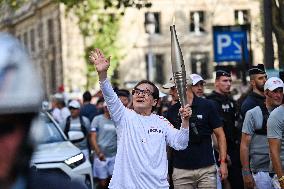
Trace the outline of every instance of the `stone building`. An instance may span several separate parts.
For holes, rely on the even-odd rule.
[[[262,45],[263,40],[260,11],[261,9],[261,1],[256,0],[152,0],[152,7],[148,9],[136,9],[128,8],[122,20],[119,36],[120,45],[125,58],[119,63],[118,73],[120,84],[124,87],[130,87],[139,80],[148,78],[158,84],[162,84],[171,77],[170,32],[169,28],[174,22],[184,58],[187,73],[197,73],[201,75],[210,82],[214,75],[214,71],[216,64],[213,58],[212,26],[219,25],[223,25],[250,24],[251,28],[250,40],[253,51],[253,64],[259,63],[263,61]],[[83,90],[86,80],[86,64],[83,59],[84,53],[84,49],[83,40],[76,22],[76,17],[70,13],[66,14],[65,6],[50,0],[31,0],[21,8],[15,12],[3,7],[1,11],[6,13],[0,17],[0,31],[8,31],[14,34],[25,44],[41,74],[47,91],[46,97],[55,92],[59,86],[64,85],[66,91]],[[150,35],[145,31],[145,21],[149,12],[154,16],[155,24],[154,33]],[[238,70],[235,62],[225,62],[224,65],[231,65],[236,74]]]
[[[212,26],[218,25],[220,26],[244,24],[250,24],[251,28],[251,47],[253,50],[253,64],[259,63],[263,62],[262,43],[263,41],[260,12],[261,8],[261,1],[255,0],[201,0],[197,1],[191,0],[152,0],[152,7],[148,9],[138,10],[132,9],[128,9],[125,15],[121,29],[121,38],[126,57],[120,64],[119,71],[121,80],[130,85],[134,83],[133,79],[138,80],[148,77],[156,82],[161,84],[172,76],[171,70],[170,27],[173,23],[173,18],[183,55],[187,73],[196,73],[200,74],[209,81],[213,78],[216,64],[213,58],[213,45]],[[156,26],[154,34],[150,35],[146,32],[145,25],[145,20],[148,13],[154,14]],[[235,73],[239,71],[236,62],[226,62],[221,65],[230,65]],[[148,56],[149,52],[152,57],[152,64],[154,68],[149,72],[147,60],[149,60]],[[135,68],[130,73],[127,68]]]
[[[83,58],[84,54],[83,45],[83,41],[76,23],[76,17],[71,14],[66,14],[65,7],[63,4],[55,3],[51,0],[30,0],[19,9],[14,11],[5,6],[1,7],[1,12],[5,13],[0,18],[0,31],[6,31],[11,33],[20,39],[26,47],[41,74],[46,92],[46,98],[55,93],[62,86],[64,86],[66,91],[81,90],[85,84],[86,67]]]

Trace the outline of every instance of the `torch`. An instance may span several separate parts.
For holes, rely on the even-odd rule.
[[[171,59],[173,76],[178,93],[180,102],[182,107],[183,107],[187,104],[186,85],[187,85],[186,80],[186,74],[184,62],[182,54],[177,37],[175,29],[175,25],[171,25],[173,26],[170,26],[171,36]],[[196,116],[191,116],[191,120],[190,125],[195,136],[195,140],[200,140],[200,136],[198,131],[196,127]]]
[[[184,62],[182,54],[177,37],[175,27],[175,25],[171,25],[173,26],[170,26],[171,36],[171,59],[173,76],[178,93],[180,102],[182,107],[183,107],[187,104],[186,85],[186,74]]]

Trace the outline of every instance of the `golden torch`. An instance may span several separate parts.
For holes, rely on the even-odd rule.
[[[171,36],[171,59],[173,76],[178,93],[180,102],[182,107],[183,107],[187,104],[186,85],[186,74],[184,62],[181,50],[177,37],[175,27],[175,25],[171,25],[173,26],[170,26]]]

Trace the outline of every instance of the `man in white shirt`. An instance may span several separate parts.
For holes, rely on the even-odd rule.
[[[167,177],[167,159],[166,146],[169,145],[177,150],[181,150],[187,147],[189,139],[189,118],[192,114],[189,104],[179,110],[182,118],[182,126],[180,130],[175,129],[165,118],[152,113],[153,108],[156,106],[159,95],[159,90],[152,82],[145,80],[138,83],[134,88],[132,92],[133,96],[133,110],[126,108],[115,94],[107,77],[107,73],[110,63],[99,49],[97,49],[90,54],[90,62],[94,64],[99,76],[101,89],[111,115],[111,119],[115,122],[118,138],[118,147],[115,162],[113,176],[110,183],[109,188],[116,189],[156,188],[163,189],[169,188]]]

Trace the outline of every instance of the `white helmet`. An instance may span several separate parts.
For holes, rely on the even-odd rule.
[[[34,68],[29,57],[22,44],[14,37],[6,33],[0,32],[0,114],[28,113],[37,112],[40,110],[41,103],[43,98],[43,91],[41,87],[41,83],[39,77]]]

